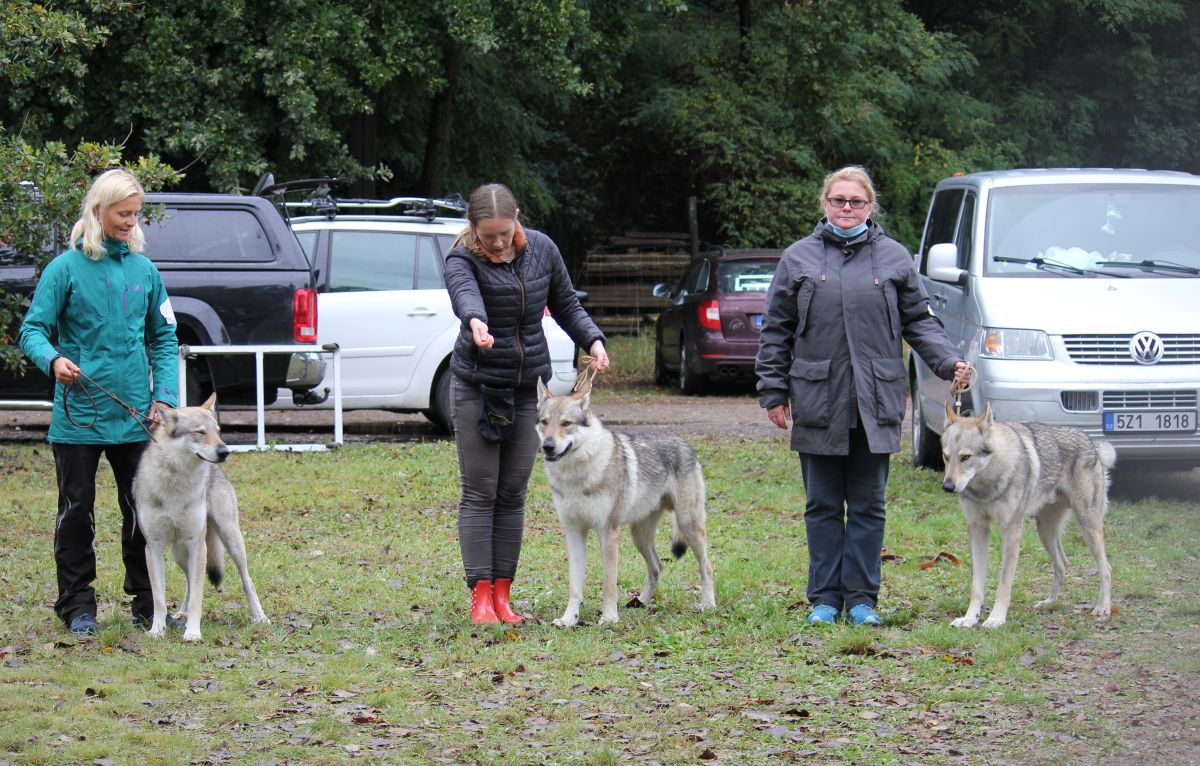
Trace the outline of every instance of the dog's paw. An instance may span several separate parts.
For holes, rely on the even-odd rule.
[[[199,642],[201,639],[201,635],[199,631],[185,631],[182,637],[183,641],[191,643],[194,642]]]
[[[1006,624],[1006,616],[992,616],[985,620],[982,624],[984,628],[992,629],[1000,627]]]
[[[1033,609],[1038,610],[1048,607],[1055,603],[1056,599],[1048,598],[1035,602],[1032,606]]]
[[[563,616],[554,620],[552,624],[556,627],[573,627],[578,624],[578,615],[572,615],[564,614]]]
[[[152,627],[147,631],[147,635],[153,637],[157,638],[162,637],[165,633],[165,626],[159,626],[157,627]]]
[[[1092,615],[1103,620],[1108,618],[1111,614],[1112,610],[1110,605],[1097,605],[1092,611]]]
[[[262,616],[257,618],[252,618],[252,624],[266,626],[272,624],[269,618],[265,616]]]
[[[964,616],[951,621],[951,626],[958,628],[973,628],[978,622],[978,618],[973,616]]]
[[[619,617],[615,609],[612,613],[604,612],[598,621],[598,625],[604,625],[619,623]]]

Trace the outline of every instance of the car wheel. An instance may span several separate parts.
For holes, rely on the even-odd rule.
[[[436,425],[441,426],[453,435],[454,428],[450,412],[451,388],[451,372],[448,365],[438,376],[434,385],[432,407],[423,412],[426,418]]]
[[[914,466],[936,470],[944,470],[944,462],[942,457],[940,436],[929,428],[924,421],[920,406],[921,397],[916,372],[911,372],[910,377],[910,388],[912,405],[911,424],[912,443],[911,447]]]
[[[704,382],[702,378],[690,368],[687,349],[685,341],[681,338],[680,345],[680,367],[678,379],[680,391],[685,394],[698,394],[703,392],[705,388]]]
[[[662,356],[661,349],[661,345],[656,344],[654,356],[654,381],[656,385],[662,386],[669,383],[670,377],[665,367],[665,363]]]

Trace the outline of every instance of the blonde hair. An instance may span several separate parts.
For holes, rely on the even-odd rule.
[[[459,233],[452,246],[457,246],[461,244],[476,256],[484,260],[489,260],[483,249],[478,243],[475,233],[475,227],[483,220],[495,218],[505,218],[515,221],[515,230],[513,244],[514,250],[519,251],[523,249],[526,243],[526,236],[518,219],[519,207],[513,193],[503,184],[493,183],[478,187],[472,194],[468,202],[466,216],[469,224]]]
[[[105,172],[94,180],[81,204],[80,217],[71,230],[70,243],[72,247],[79,246],[89,259],[98,260],[105,255],[103,218],[108,208],[133,196],[145,197],[144,189],[138,180],[130,173],[121,169],[113,169]],[[140,224],[135,224],[130,234],[129,247],[131,251],[141,252],[146,244]]]
[[[864,167],[857,165],[850,165],[830,173],[825,178],[818,203],[823,215],[825,201],[829,194],[832,185],[840,181],[849,181],[858,183],[863,186],[866,191],[868,200],[873,213],[878,211],[876,192],[869,174]]]

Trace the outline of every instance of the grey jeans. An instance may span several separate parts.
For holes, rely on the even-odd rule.
[[[540,442],[535,431],[537,396],[536,387],[517,388],[515,395],[515,422],[511,436],[504,443],[491,443],[483,439],[478,428],[481,396],[477,385],[452,377],[451,415],[454,425],[461,480],[461,496],[458,520],[459,541],[468,587],[480,580],[511,579],[516,573],[522,540],[526,492]]]

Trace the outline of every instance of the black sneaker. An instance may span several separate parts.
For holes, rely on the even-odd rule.
[[[98,633],[98,624],[94,615],[87,613],[82,613],[72,618],[69,623],[68,628],[70,633],[80,636],[90,636]]]

